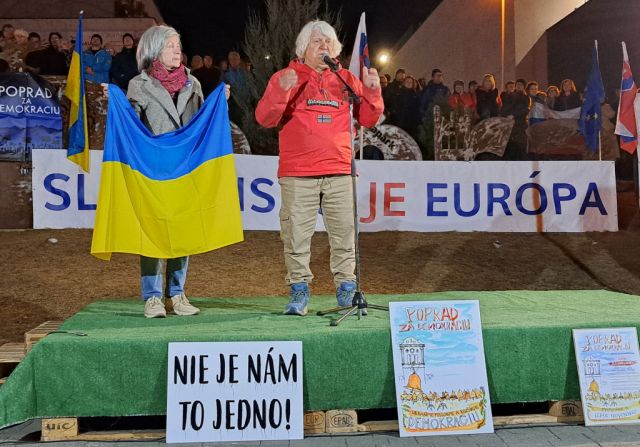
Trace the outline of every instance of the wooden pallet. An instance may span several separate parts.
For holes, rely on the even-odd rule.
[[[0,385],[3,385],[9,375],[22,360],[25,355],[25,346],[21,343],[6,343],[0,347]]]
[[[42,441],[125,441],[158,440],[165,438],[165,431],[161,429],[155,430],[99,431],[81,431],[82,418],[55,418],[42,420]],[[358,422],[358,411],[354,410],[307,411],[304,416],[304,430],[305,436],[328,433],[333,434],[364,432],[379,432],[398,431],[398,420]],[[494,427],[505,427],[521,425],[545,425],[561,423],[578,423],[583,421],[581,414],[581,406],[579,401],[559,401],[550,403],[550,413],[506,416],[497,416],[493,418]]]
[[[57,331],[62,323],[61,321],[48,321],[43,323],[35,328],[25,333],[25,349],[27,353],[31,350],[36,343],[45,337],[52,332]]]
[[[80,431],[80,419],[73,417],[69,418],[56,418],[42,419],[41,441],[62,441],[66,440],[75,441],[130,441],[153,440],[159,440],[165,438],[165,430],[145,430],[111,431],[87,432]]]

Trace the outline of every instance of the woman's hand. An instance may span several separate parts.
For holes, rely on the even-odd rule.
[[[230,90],[230,86],[229,84],[225,84],[225,97],[227,101],[229,100],[231,92]]]
[[[108,99],[109,97],[109,93],[108,88],[109,84],[107,83],[102,83],[99,85],[101,85],[104,97]]]

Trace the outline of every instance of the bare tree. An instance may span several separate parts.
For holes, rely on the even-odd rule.
[[[334,12],[329,11],[326,0],[265,0],[266,14],[262,17],[255,11],[251,11],[245,30],[243,49],[252,65],[253,71],[248,77],[246,90],[232,95],[234,101],[241,111],[241,123],[238,123],[248,138],[253,153],[274,155],[278,153],[277,134],[276,129],[265,129],[260,127],[255,120],[254,114],[257,103],[264,92],[271,76],[277,71],[287,66],[291,60],[295,58],[295,40],[301,28],[309,21],[318,18],[332,24],[339,35],[341,28],[341,10]]]

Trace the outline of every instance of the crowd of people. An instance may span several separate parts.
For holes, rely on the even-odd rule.
[[[394,79],[390,74],[380,75],[385,109],[386,123],[395,125],[405,130],[420,142],[420,126],[431,121],[433,105],[448,106],[452,110],[470,115],[474,123],[492,117],[514,117],[514,126],[504,159],[526,160],[526,128],[554,116],[550,111],[561,112],[578,108],[583,104],[581,96],[571,78],[563,80],[559,86],[551,85],[544,90],[538,82],[521,79],[507,81],[500,92],[493,74],[486,74],[480,82],[455,80],[451,89],[447,86],[443,72],[437,68],[432,70],[431,79],[413,77],[401,68],[396,71]],[[49,33],[47,41],[43,43],[38,33],[15,28],[10,24],[5,24],[2,28],[0,39],[0,71],[28,71],[42,75],[67,75],[75,41],[64,39],[58,31]],[[117,54],[111,45],[103,43],[101,34],[93,34],[82,56],[87,81],[99,83],[111,82],[126,90],[130,80],[139,73],[136,61],[136,43],[133,34],[125,33],[122,37],[122,48]],[[200,83],[205,98],[222,82],[231,86],[232,96],[245,92],[252,65],[243,60],[237,51],[230,51],[226,58],[215,63],[212,56],[195,54],[190,59],[182,52],[182,63]],[[234,103],[230,103],[232,120],[237,121],[239,117]]]
[[[0,72],[21,72],[26,71],[40,75],[55,76],[67,76],[75,42],[64,38],[60,32],[50,32],[47,41],[43,42],[40,34],[15,27],[10,24],[3,24],[0,36]],[[91,36],[89,44],[82,54],[86,80],[97,83],[114,83],[126,91],[130,80],[139,73],[136,57],[136,42],[132,33],[124,33],[122,37],[122,47],[117,53],[110,44],[104,44],[102,36],[96,33]],[[205,97],[221,82],[228,84],[234,89],[241,90],[245,88],[247,81],[247,65],[237,51],[229,51],[227,60],[220,60],[216,66],[211,55],[193,55],[189,61],[186,54],[182,52],[182,63],[200,83]]]
[[[549,111],[564,112],[582,107],[582,97],[571,78],[563,80],[559,86],[551,85],[544,90],[538,82],[521,79],[507,81],[501,93],[498,89],[494,75],[490,74],[484,75],[480,83],[472,79],[467,83],[461,80],[453,81],[453,91],[445,84],[443,71],[436,68],[432,70],[431,79],[422,78],[417,79],[401,68],[396,71],[394,80],[388,73],[380,76],[385,106],[386,123],[395,125],[415,136],[424,118],[431,118],[434,105],[448,105],[451,110],[471,115],[473,123],[492,117],[505,117],[512,116],[514,120],[514,131],[505,158],[518,160],[526,158],[526,145],[521,141],[528,126],[541,122],[556,115]]]

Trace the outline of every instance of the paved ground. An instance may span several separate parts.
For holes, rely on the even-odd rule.
[[[397,433],[360,434],[337,436],[326,435],[309,437],[301,441],[272,441],[237,443],[199,444],[216,446],[226,445],[242,447],[248,446],[297,447],[376,447],[389,446],[406,447],[415,446],[438,447],[531,447],[535,446],[552,447],[623,447],[640,446],[640,424],[635,425],[587,428],[581,425],[558,425],[547,426],[521,426],[496,429],[495,434],[483,435],[425,437],[413,438],[400,438]],[[39,431],[39,421],[32,421],[0,431],[0,445],[37,445],[33,442],[35,432]],[[100,447],[112,445],[159,446],[164,445],[164,440],[149,442],[62,442],[46,443],[54,447],[67,446],[85,446]],[[32,440],[31,442],[19,441],[24,438]],[[187,446],[197,446],[198,444],[183,444]]]

